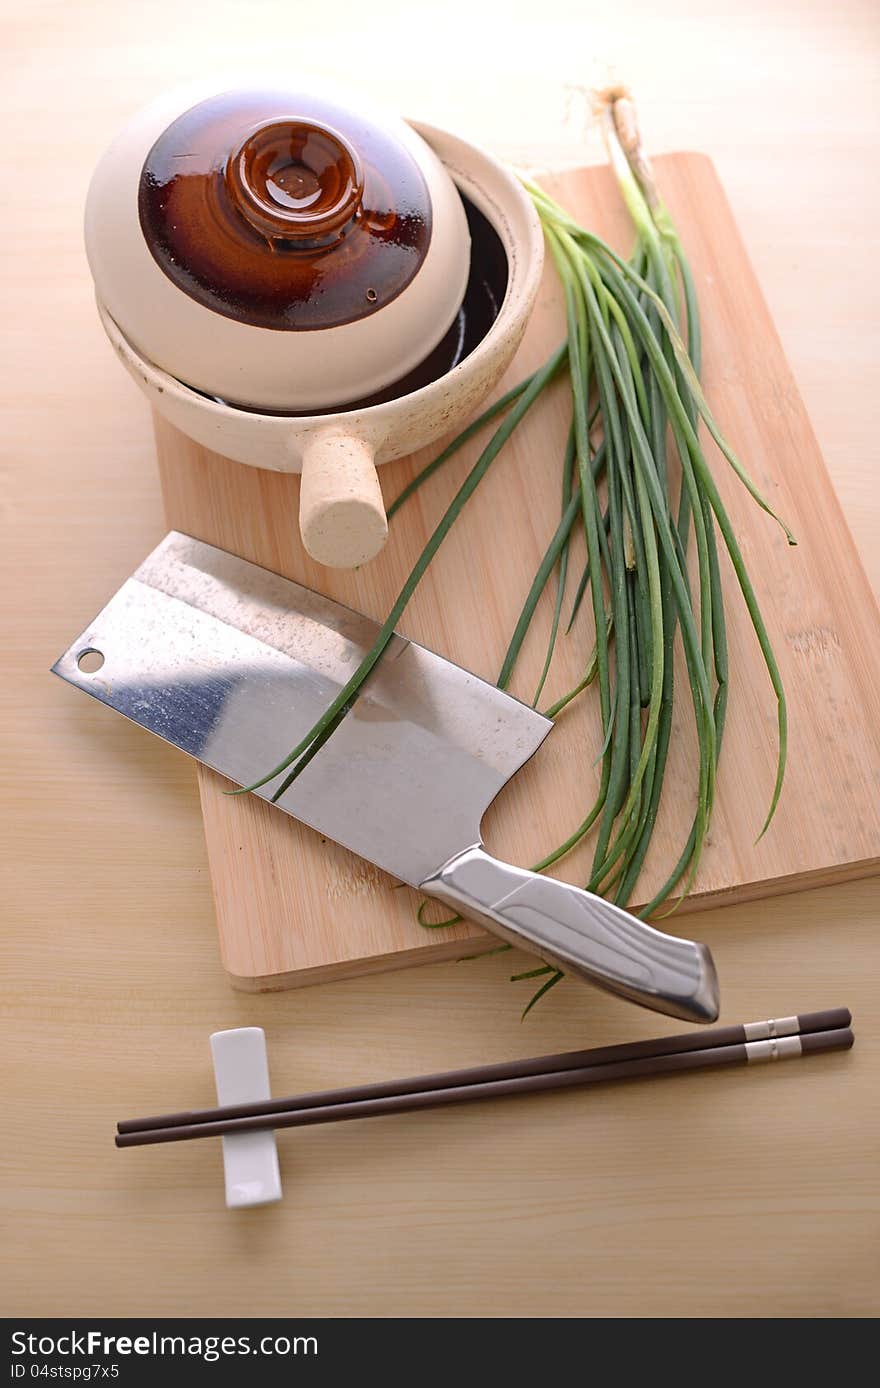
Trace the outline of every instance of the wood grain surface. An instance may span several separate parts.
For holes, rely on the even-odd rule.
[[[877,185],[877,6],[864,0],[745,0],[735,8],[683,0],[499,6],[450,1],[424,55],[414,43],[411,3],[318,7],[294,0],[199,5],[5,0],[2,91],[10,211],[3,217],[0,483],[3,655],[0,720],[6,792],[1,802],[4,1140],[0,1160],[0,1307],[11,1317],[161,1315],[851,1317],[879,1312],[880,879],[706,911],[691,922],[711,944],[724,981],[724,1023],[849,1004],[858,1036],[853,1053],[746,1072],[646,1084],[291,1134],[280,1141],[284,1203],[234,1217],[224,1209],[220,1151],[212,1142],[123,1154],[111,1146],[116,1118],[212,1101],[208,1033],[223,1026],[264,1025],[274,1089],[282,1093],[657,1035],[667,1023],[595,991],[563,985],[521,1026],[523,987],[509,984],[510,955],[389,973],[266,996],[233,992],[220,964],[198,793],[190,762],[48,676],[51,663],[166,530],[149,413],[100,332],[81,243],[81,209],[90,170],[113,129],[158,90],[217,66],[256,65],[288,44],[328,75],[355,82],[369,52],[371,79],[394,105],[535,168],[602,159],[578,90],[612,65],[635,86],[651,149],[705,148],[716,162],[874,589],[880,589],[876,424],[880,298]]]
[[[842,514],[810,424],[714,169],[701,154],[676,154],[656,160],[656,174],[691,256],[704,322],[704,384],[714,412],[762,490],[798,536],[796,549],[755,505],[717,451],[709,452],[775,646],[790,705],[790,760],[782,803],[770,831],[756,843],[774,778],[776,703],[732,568],[722,560],[732,671],[716,815],[687,911],[846,879],[874,871],[880,856],[880,615]],[[223,778],[198,769],[222,960],[238,987],[270,989],[472,954],[496,947],[497,940],[472,924],[428,932],[417,922],[418,894],[254,797],[229,799]],[[399,630],[490,680],[496,678],[525,596],[559,516],[562,456],[570,417],[568,386],[562,381],[528,415],[460,518],[404,614]],[[383,620],[417,556],[489,435],[473,442],[398,513],[383,555],[357,571],[328,570],[310,560],[298,536],[299,477],[267,473],[217,457],[157,420],[161,480],[169,525],[253,560]],[[602,735],[595,688],[565,712],[536,757],[504,790],[486,817],[485,836],[493,852],[521,866],[540,860],[571,834],[594,800]],[[664,798],[636,901],[649,900],[679,856],[694,813],[698,755],[683,660],[679,658],[678,699]],[[624,251],[633,235],[611,172],[593,167],[542,179],[561,204]],[[546,360],[563,336],[561,289],[550,264],[523,346],[498,393]],[[578,682],[595,639],[591,612],[585,603],[571,632],[559,640],[542,701],[547,706]],[[510,687],[529,700],[540,676],[555,594],[549,583]],[[439,450],[439,445],[379,469],[387,503]],[[593,834],[553,870],[568,881],[589,879]],[[583,563],[582,546],[575,549],[570,593]]]

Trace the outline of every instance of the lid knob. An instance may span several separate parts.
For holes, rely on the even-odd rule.
[[[345,138],[331,127],[314,120],[288,119],[265,122],[252,131],[226,163],[225,182],[235,207],[254,228],[272,239],[282,239],[304,249],[328,246],[341,239],[361,208],[364,189],[364,172],[357,154]]]

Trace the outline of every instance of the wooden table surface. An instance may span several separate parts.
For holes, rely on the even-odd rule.
[[[505,956],[393,974],[273,996],[233,994],[218,961],[194,772],[188,761],[50,679],[47,667],[164,531],[147,408],[101,338],[81,243],[80,210],[90,169],[115,126],[156,90],[214,67],[259,69],[267,54],[343,78],[367,74],[397,108],[463,131],[501,155],[540,166],[601,157],[581,89],[611,72],[634,85],[652,149],[699,147],[713,156],[729,193],[875,589],[880,586],[880,494],[874,438],[878,382],[877,195],[877,9],[869,0],[746,0],[736,7],[685,0],[563,4],[512,3],[450,4],[422,51],[412,5],[338,3],[321,11],[301,1],[199,4],[9,1],[3,5],[5,192],[3,227],[3,709],[4,1142],[2,1307],[6,1315],[659,1316],[868,1316],[878,1308],[879,886],[876,880],[701,915],[724,982],[724,1022],[848,1004],[856,1016],[858,1043],[852,1054],[720,1078],[705,1076],[290,1134],[280,1140],[285,1203],[235,1215],[223,1209],[220,1155],[214,1143],[117,1153],[111,1143],[115,1118],[210,1099],[209,1031],[252,1023],[266,1027],[278,1093],[650,1035],[664,1022],[593,991],[563,985],[522,1026]]]

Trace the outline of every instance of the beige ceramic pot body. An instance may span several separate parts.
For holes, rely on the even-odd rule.
[[[543,234],[532,201],[515,175],[479,148],[451,134],[417,122],[410,123],[444,165],[459,190],[489,221],[500,238],[508,263],[508,286],[498,315],[485,337],[465,359],[434,382],[398,398],[363,408],[329,414],[288,416],[238,409],[202,395],[144,358],[131,344],[99,299],[101,319],[119,358],[159,414],[202,446],[242,463],[271,470],[302,473],[300,523],[305,547],[315,559],[332,567],[353,567],[373,557],[383,546],[388,530],[374,466],[413,452],[461,426],[487,396],[510,363],[522,339],[538,291],[543,265]]]

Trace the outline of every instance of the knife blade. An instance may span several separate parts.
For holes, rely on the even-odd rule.
[[[395,635],[342,723],[276,805],[321,833],[553,965],[652,1009],[700,1022],[718,1015],[718,985],[707,947],[664,934],[589,892],[496,860],[483,849],[479,824],[497,793],[543,742],[553,723],[511,696],[418,644]],[[303,738],[357,668],[379,629],[375,622],[311,590],[180,532],[170,532],[52,667],[55,674],[242,786],[281,760]],[[255,792],[269,801],[281,777]]]

